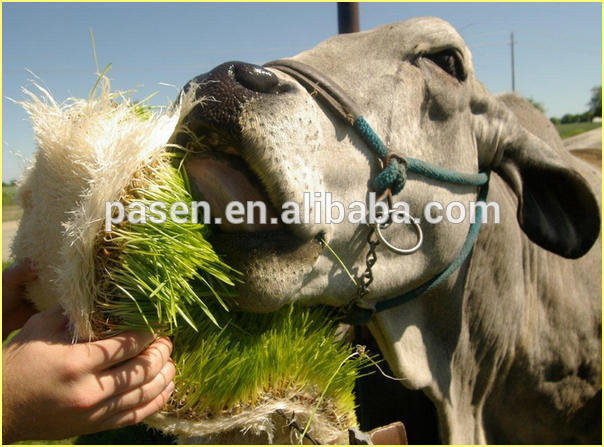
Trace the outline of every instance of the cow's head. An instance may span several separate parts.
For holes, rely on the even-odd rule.
[[[598,232],[598,222],[584,217],[593,212],[596,203],[581,177],[567,167],[545,143],[522,130],[510,112],[474,78],[471,55],[460,36],[447,22],[434,18],[418,18],[364,32],[334,37],[294,57],[333,78],[358,104],[367,120],[394,152],[419,158],[447,168],[470,173],[492,168],[506,179],[519,198],[518,220],[532,241],[567,257],[576,257],[587,251]],[[276,211],[288,200],[302,204],[304,193],[327,193],[346,206],[355,201],[366,201],[380,166],[375,155],[361,140],[354,129],[336,117],[290,76],[275,70],[232,61],[192,80],[186,88],[196,88],[198,96],[207,98],[185,120],[188,130],[174,140],[184,145],[198,138],[210,149],[190,159],[188,167],[195,185],[220,217],[228,201],[267,200]],[[337,224],[235,225],[224,223],[214,238],[215,245],[227,260],[245,273],[245,283],[239,287],[239,304],[247,310],[267,312],[295,299],[307,303],[346,304],[356,295],[355,287],[334,256],[319,243],[323,237],[352,271],[360,275],[365,265],[367,226],[346,222]],[[375,279],[367,299],[379,299],[394,296],[435,275],[454,259],[464,241],[470,223],[423,225],[425,240],[421,250],[407,257],[382,250],[373,271]],[[412,214],[422,217],[424,207],[429,201],[467,203],[476,199],[476,188],[429,181],[410,175],[405,188],[398,198],[409,203]],[[388,237],[398,246],[414,245],[416,235],[411,226],[396,225],[388,230]]]
[[[504,103],[491,95],[474,77],[471,55],[460,36],[447,22],[434,18],[418,18],[360,33],[336,36],[292,58],[326,74],[353,98],[368,121],[392,151],[461,172],[470,173],[491,170],[507,183],[517,202],[517,216],[512,218],[533,242],[569,259],[583,255],[599,235],[598,204],[585,180],[565,162],[564,155],[524,129]],[[353,128],[330,111],[293,78],[280,71],[232,61],[192,80],[187,87],[207,99],[184,120],[187,127],[174,141],[195,148],[198,139],[206,149],[188,160],[188,171],[203,198],[209,200],[218,217],[228,201],[267,200],[276,213],[286,201],[302,203],[304,193],[332,193],[332,198],[346,205],[367,199],[379,167],[378,159]],[[245,274],[245,282],[239,286],[239,305],[248,310],[265,313],[292,301],[343,306],[356,297],[357,289],[334,255],[319,242],[323,237],[357,278],[365,271],[368,226],[345,221],[337,224],[253,225],[221,225],[212,240],[219,253]],[[442,399],[447,387],[438,385],[434,370],[446,375],[446,364],[433,365],[439,355],[434,349],[448,335],[432,336],[438,328],[453,327],[461,312],[461,304],[445,300],[445,317],[426,324],[431,305],[441,308],[441,303],[411,303],[394,318],[380,317],[369,324],[394,372],[405,377],[408,387],[425,390],[435,400]],[[469,219],[461,223],[423,224],[424,242],[420,250],[409,256],[397,255],[380,247],[367,300],[384,300],[398,295],[434,277],[457,256],[469,230]],[[468,206],[477,196],[476,188],[442,183],[410,174],[405,187],[397,198],[408,202],[413,216],[423,217],[424,206],[433,200],[445,205],[456,200]],[[389,240],[400,248],[415,245],[416,233],[410,225],[398,224],[386,229]],[[432,334],[424,331],[426,325],[438,326]]]
[[[449,24],[437,18],[418,18],[360,33],[336,36],[292,58],[316,69],[335,81],[359,106],[363,115],[392,151],[464,173],[493,170],[506,182],[517,199],[517,223],[532,241],[557,254],[571,258],[585,254],[599,234],[598,204],[585,180],[565,162],[564,155],[524,129],[504,103],[492,96],[474,77],[471,55],[460,36]],[[354,130],[290,76],[281,71],[232,61],[192,80],[186,87],[205,99],[184,121],[185,127],[173,140],[194,150],[186,165],[200,196],[211,203],[214,216],[223,217],[227,201],[264,200],[277,216],[285,202],[303,203],[304,192],[328,194],[346,206],[356,201],[366,202],[380,167],[377,157]],[[243,309],[267,313],[293,300],[308,304],[347,305],[358,293],[340,261],[359,277],[365,269],[368,226],[346,221],[337,224],[237,225],[222,222],[213,236],[213,245],[229,262],[245,274],[245,283],[239,285],[238,303]],[[407,387],[424,390],[435,401],[442,401],[447,393],[447,362],[438,362],[439,353],[453,349],[440,346],[449,329],[424,331],[424,326],[455,327],[461,311],[461,304],[444,299],[447,317],[431,321],[429,307],[443,304],[415,302],[372,321],[369,326],[394,372],[405,378]],[[380,248],[367,300],[383,300],[399,295],[435,276],[456,257],[469,231],[469,220],[455,224],[445,220],[435,225],[423,223],[424,243],[419,251],[405,257]],[[468,205],[477,198],[476,188],[443,183],[409,174],[405,188],[396,198],[407,202],[413,215],[422,218],[425,205],[435,200],[445,206],[453,200]],[[414,245],[417,236],[411,225],[397,224],[385,230],[390,241],[401,248]],[[450,433],[444,438],[480,442],[484,437],[456,438]],[[339,260],[320,243],[323,238],[337,254]],[[460,427],[461,432],[473,431],[472,427]]]

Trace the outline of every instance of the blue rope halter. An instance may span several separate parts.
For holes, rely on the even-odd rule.
[[[488,182],[488,175],[484,173],[472,174],[466,174],[444,168],[410,157],[406,157],[407,166],[403,163],[398,162],[395,158],[390,158],[389,163],[374,180],[373,185],[379,195],[389,187],[393,195],[398,194],[404,187],[407,176],[406,171],[409,170],[425,177],[453,184],[464,185],[482,186]],[[353,126],[372,150],[384,161],[390,152],[378,136],[364,118],[360,116],[354,121]]]
[[[390,158],[389,163],[375,179],[373,185],[377,192],[381,193],[390,187],[392,194],[398,194],[404,187],[407,176],[407,170],[431,179],[454,184],[462,185],[479,186],[478,201],[485,201],[488,193],[489,176],[485,173],[471,174],[462,173],[437,166],[427,162],[406,156],[407,163],[400,163],[394,158]],[[360,307],[357,303],[347,315],[344,321],[350,324],[363,324],[369,321],[373,314],[401,305],[435,289],[441,284],[463,264],[471,252],[479,232],[482,218],[482,207],[477,208],[475,222],[471,224],[465,241],[460,251],[454,260],[438,274],[419,286],[396,297],[374,303],[372,308]],[[384,162],[387,158],[389,151],[379,137],[363,117],[359,116],[352,124],[368,145]]]
[[[485,201],[488,193],[489,174],[483,172],[475,174],[461,173],[434,165],[424,161],[409,157],[392,156],[389,150],[362,115],[356,105],[339,86],[311,67],[297,61],[279,60],[266,64],[290,75],[321,99],[340,117],[353,126],[366,143],[382,161],[384,168],[373,182],[373,186],[380,195],[388,190],[394,195],[400,193],[405,186],[408,170],[424,177],[452,184],[474,186],[479,186],[478,201]],[[403,304],[435,289],[460,267],[471,253],[479,232],[482,218],[482,207],[477,208],[475,222],[471,224],[465,241],[460,251],[454,260],[438,274],[419,286],[396,297],[376,302],[354,301],[342,321],[351,324],[366,324],[374,314]]]

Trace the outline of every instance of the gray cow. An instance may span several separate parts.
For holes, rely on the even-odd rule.
[[[446,443],[601,443],[601,246],[600,233],[601,173],[565,152],[555,131],[548,127],[547,120],[516,96],[493,97],[474,76],[470,52],[451,25],[437,18],[418,18],[360,33],[336,36],[292,58],[328,75],[355,100],[367,120],[392,151],[464,173],[491,171],[488,200],[499,203],[501,223],[483,224],[470,258],[435,290],[399,306],[373,315],[367,325],[392,371],[408,389],[422,390],[435,405],[441,440]],[[302,203],[303,192],[332,192],[332,198],[345,204],[367,200],[372,181],[380,170],[375,154],[349,125],[337,117],[293,78],[280,70],[227,62],[187,85],[212,100],[195,109],[186,120],[189,131],[174,141],[190,145],[199,137],[216,150],[191,160],[187,168],[202,196],[212,198],[213,209],[220,209],[229,200],[267,200],[276,210],[287,201]],[[357,277],[365,270],[368,226],[345,221],[338,224],[303,224],[291,225],[225,224],[212,239],[219,252],[246,274],[246,283],[239,286],[239,306],[250,311],[267,312],[293,301],[346,307],[357,295],[357,289],[334,256],[320,243],[322,237]],[[470,224],[443,222],[436,224],[420,223],[425,237],[421,249],[410,255],[399,255],[378,246],[373,282],[362,302],[366,305],[392,298],[432,278],[454,260],[466,238]],[[433,200],[445,204],[455,201],[468,205],[478,197],[476,187],[448,184],[409,173],[404,189],[396,198],[407,202],[413,215],[421,216],[425,205]],[[414,245],[417,236],[411,225],[393,224],[385,233],[396,246]]]

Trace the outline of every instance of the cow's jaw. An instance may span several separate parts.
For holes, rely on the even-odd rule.
[[[211,222],[216,223],[210,239],[218,253],[222,255],[230,265],[242,272],[245,282],[238,287],[238,302],[245,310],[268,312],[275,310],[298,295],[298,289],[294,286],[303,282],[302,277],[311,271],[322,251],[326,233],[312,224],[282,225],[278,211],[285,201],[297,201],[302,208],[302,188],[320,189],[321,181],[316,179],[318,171],[300,165],[292,167],[291,159],[284,160],[273,147],[277,143],[253,136],[238,144],[221,140],[217,133],[209,130],[207,134],[198,134],[198,138],[209,143],[211,147],[200,151],[194,151],[187,157],[186,168],[195,198],[205,200],[211,208]],[[260,222],[260,213],[256,207],[252,221],[245,219],[234,223],[227,218],[227,206],[233,202],[239,202],[243,207],[252,202],[262,202],[266,211],[265,222]],[[296,169],[299,175],[288,181],[283,181],[283,176],[290,178],[292,169]],[[268,150],[260,145],[269,144]],[[286,128],[291,126],[283,119]],[[275,174],[282,171],[282,177]]]

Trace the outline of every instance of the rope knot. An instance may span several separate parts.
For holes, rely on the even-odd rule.
[[[407,164],[406,160],[393,154],[388,154],[384,162],[385,167],[379,175],[378,174],[372,183],[378,194],[382,194],[385,190],[389,188],[392,194],[395,195],[402,191],[405,185],[407,177]]]
[[[363,116],[359,116],[354,122],[354,126],[358,131],[368,145],[383,161],[384,170],[374,179],[373,185],[378,194],[382,194],[388,188],[393,195],[398,194],[404,188],[407,176],[407,161],[402,157],[392,154],[364,118]]]

